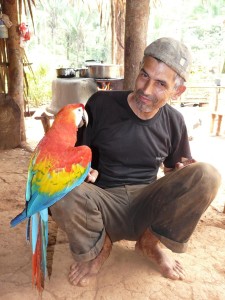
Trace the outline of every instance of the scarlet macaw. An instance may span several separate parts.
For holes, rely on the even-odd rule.
[[[52,126],[37,146],[31,158],[28,171],[28,176],[26,188],[26,206],[22,212],[11,221],[11,228],[28,218],[27,233],[27,239],[30,240],[30,218],[31,220],[31,233],[32,255],[32,283],[36,285],[37,289],[41,293],[44,287],[44,279],[47,274],[47,255],[48,233],[48,208],[63,197],[74,188],[82,183],[89,173],[92,155],[89,147],[85,146],[75,146],[77,139],[77,132],[79,127],[88,122],[87,114],[84,108],[83,104],[69,104],[62,108],[56,116]]]

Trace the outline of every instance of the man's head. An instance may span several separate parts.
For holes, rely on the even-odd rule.
[[[130,101],[136,104],[132,106],[138,111],[136,113],[144,118],[151,118],[161,107],[167,103],[169,99],[177,99],[185,90],[184,81],[187,81],[191,63],[191,56],[189,51],[185,45],[171,38],[162,38],[155,41],[145,48],[143,59],[139,73],[135,83],[135,88]]]
[[[172,38],[164,37],[156,40],[146,47],[144,52],[144,56],[151,56],[161,61],[171,68],[172,69],[181,77],[186,81],[187,81],[189,75],[191,64],[192,58],[191,60],[191,55],[188,49],[184,44],[179,41]]]

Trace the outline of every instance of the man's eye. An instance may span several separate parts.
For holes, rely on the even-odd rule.
[[[146,72],[141,71],[140,74],[142,76],[145,78],[148,78],[149,77],[148,74],[144,73]]]
[[[165,88],[166,86],[165,82],[158,81],[158,85]]]

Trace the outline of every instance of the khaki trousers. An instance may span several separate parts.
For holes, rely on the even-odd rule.
[[[104,243],[106,231],[112,242],[118,241],[123,239],[136,241],[147,228],[168,248],[175,252],[185,252],[188,241],[202,215],[215,197],[220,185],[221,178],[217,170],[211,165],[204,163],[195,163],[176,171],[174,171],[152,183],[147,185],[127,185],[114,188],[102,189],[90,183],[83,183],[77,187],[50,208],[53,218],[61,229],[65,231],[68,237],[71,251],[76,261],[88,261],[93,259],[98,255],[102,248]]]

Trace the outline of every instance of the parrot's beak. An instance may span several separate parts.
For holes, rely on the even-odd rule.
[[[85,126],[87,127],[89,119],[88,120],[88,115],[85,109],[84,110],[84,111],[82,119],[84,123]]]
[[[88,123],[88,115],[85,109],[84,108],[82,119],[78,127],[80,128],[81,127],[84,125],[87,127]]]

